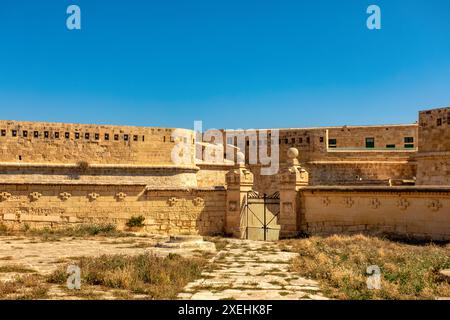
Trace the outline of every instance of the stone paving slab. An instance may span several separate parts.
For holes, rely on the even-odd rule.
[[[318,300],[327,298],[322,295],[317,282],[313,280],[302,278],[289,270],[291,260],[296,257],[297,253],[281,251],[276,243],[262,242],[245,240],[227,239],[228,245],[212,259],[212,269],[202,273],[203,278],[199,279],[188,284],[178,296],[179,299],[190,300],[216,300],[225,299],[248,300],[288,300],[309,299]]]

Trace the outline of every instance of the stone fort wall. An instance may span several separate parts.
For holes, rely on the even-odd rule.
[[[132,216],[145,216],[143,231],[154,233],[173,234],[194,234],[211,235],[223,232],[226,193],[224,189],[217,189],[149,188],[145,184],[139,185],[97,185],[23,184],[13,183],[9,184],[1,183],[0,188],[0,210],[1,222],[11,228],[18,229],[28,226],[32,228],[56,227],[79,224],[102,223],[114,223],[121,229],[125,228],[126,223]]]
[[[194,148],[194,136],[192,130],[163,128],[156,128],[98,125],[30,122],[6,121],[0,121],[0,163],[17,163],[74,164],[83,161],[93,164],[150,165],[173,165],[171,158],[171,152],[176,142],[171,136],[176,130],[184,135],[184,139],[192,145],[192,155]],[[195,165],[193,156],[190,164]]]
[[[286,162],[286,156],[288,148],[297,148],[299,152],[299,161],[309,172],[311,185],[364,185],[371,184],[388,185],[390,180],[414,180],[416,176],[416,166],[413,156],[417,154],[418,144],[418,124],[409,125],[354,126],[295,129],[279,129],[279,154],[281,168]],[[260,141],[247,137],[245,144],[246,162],[255,177],[255,186],[257,191],[272,193],[277,190],[276,178],[259,174],[261,170],[260,165],[252,165],[249,161],[249,153],[252,147],[257,147]],[[229,139],[224,131],[224,141],[237,147],[237,139]],[[373,147],[368,147],[365,139],[373,139]],[[270,138],[267,138],[268,147],[270,148]],[[267,136],[271,134],[271,130],[267,130]],[[233,149],[235,159],[237,150]],[[234,130],[231,134],[237,134]]]
[[[450,108],[442,108],[419,112],[419,151],[415,157],[417,164],[417,185],[450,185]]]
[[[172,138],[175,129],[0,121],[0,222],[16,228],[26,225],[39,227],[86,223],[111,222],[122,228],[130,217],[141,215],[145,217],[145,231],[161,233],[185,233],[214,234],[226,231],[226,215],[229,192],[225,175],[236,167],[229,163],[200,163],[193,157],[183,165],[172,164],[171,154],[177,140]],[[286,172],[288,148],[298,148],[300,164],[309,172],[309,186],[296,189],[298,213],[296,231],[319,233],[366,231],[387,231],[406,235],[450,239],[449,195],[450,177],[450,127],[448,119],[450,108],[420,112],[420,124],[385,126],[309,128],[310,129],[280,129],[280,145],[281,171]],[[270,194],[280,190],[279,176],[262,176],[258,165],[246,164],[255,177],[250,189]],[[189,130],[180,130],[190,149],[193,155],[195,148],[194,133]],[[397,179],[400,184],[414,184],[416,176],[417,180],[414,187],[393,187],[388,185]],[[247,156],[253,141],[247,141],[245,149]],[[438,185],[432,188],[426,185]]]
[[[386,234],[421,239],[450,240],[450,188],[402,187],[309,187],[299,191],[298,198],[301,208],[298,213],[298,229],[309,234],[320,235],[351,233],[359,233]]]

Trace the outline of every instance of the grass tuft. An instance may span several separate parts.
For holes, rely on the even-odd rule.
[[[324,294],[332,298],[343,299],[433,299],[437,297],[450,297],[450,284],[438,274],[440,270],[450,268],[450,247],[430,243],[419,245],[414,245],[361,235],[349,236],[341,236],[336,235],[325,238],[317,237],[287,241],[300,256],[292,261],[292,269],[300,275],[318,280],[321,284]],[[368,275],[366,274],[367,266],[376,265],[381,268],[381,290],[369,290],[366,283]]]
[[[77,262],[81,270],[82,284],[103,286],[114,289],[127,290],[135,294],[144,294],[153,299],[175,299],[178,293],[181,292],[186,284],[200,277],[203,269],[206,264],[206,260],[201,258],[184,258],[178,255],[170,254],[166,257],[162,258],[148,253],[136,256],[116,255],[105,255],[98,257],[83,257]],[[63,284],[67,281],[66,267],[61,267],[48,277],[47,282],[54,283]]]

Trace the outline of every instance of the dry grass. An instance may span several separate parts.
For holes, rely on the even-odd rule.
[[[440,246],[433,244],[413,245],[360,235],[354,236],[333,236],[325,238],[317,237],[287,241],[285,242],[301,255],[293,261],[292,270],[305,277],[316,279],[320,282],[324,294],[330,297],[340,299],[433,299],[437,297],[450,297],[450,285],[447,279],[439,274],[440,269],[450,268],[450,245]],[[366,267],[377,264],[381,270],[382,277],[380,290],[368,290],[366,283],[367,278]]]
[[[117,230],[116,225],[104,223],[106,224],[83,224],[72,227],[60,228],[54,228],[32,229],[25,227],[20,230],[13,231],[3,224],[0,224],[0,236],[22,235],[39,237],[43,241],[58,241],[64,237],[81,237],[96,236],[119,237],[126,237],[133,236],[133,234],[124,232]]]
[[[27,300],[44,299],[48,299],[48,294],[49,286],[45,283],[42,280],[38,275],[31,275],[17,276],[14,280],[10,281],[0,281],[0,299]]]
[[[25,266],[21,265],[2,265],[4,266],[0,266],[0,273],[35,273],[36,271]]]
[[[192,258],[188,259],[180,256],[171,254],[164,258],[159,257],[149,254],[144,254],[136,256],[114,255],[106,255],[94,258],[90,257],[83,257],[77,262],[81,270],[82,288],[84,283],[90,285],[108,287],[106,288],[127,290],[134,294],[145,294],[151,299],[174,299],[187,283],[200,277],[202,271],[206,264],[206,260],[201,258]],[[53,283],[65,284],[67,278],[66,267],[61,267],[48,277],[48,282]]]

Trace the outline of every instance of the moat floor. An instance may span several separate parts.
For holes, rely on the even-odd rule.
[[[190,283],[185,287],[183,292],[177,296],[181,299],[204,300],[235,299],[240,300],[277,300],[286,299],[290,300],[305,299],[327,299],[319,292],[318,282],[300,277],[289,271],[290,261],[298,254],[290,252],[281,251],[276,243],[241,240],[227,239],[228,244],[212,259],[210,270],[203,272],[203,278]]]
[[[226,239],[226,245],[217,253],[210,251],[208,246],[185,248],[154,247],[158,244],[167,241],[168,237],[156,236],[115,238],[105,237],[44,239],[25,236],[0,236],[0,281],[4,283],[12,280],[28,271],[43,277],[50,274],[58,268],[80,257],[92,257],[117,254],[136,255],[148,252],[163,256],[173,253],[186,257],[191,257],[208,251],[213,254],[209,264],[202,274],[202,278],[188,284],[177,297],[181,299],[250,299],[254,300],[277,299],[326,299],[320,292],[317,282],[300,277],[289,271],[290,260],[295,257],[296,253],[282,251],[276,243],[230,239]],[[84,286],[83,293],[68,290],[61,285],[50,284],[47,299],[147,299],[145,295],[134,294],[97,286]]]

